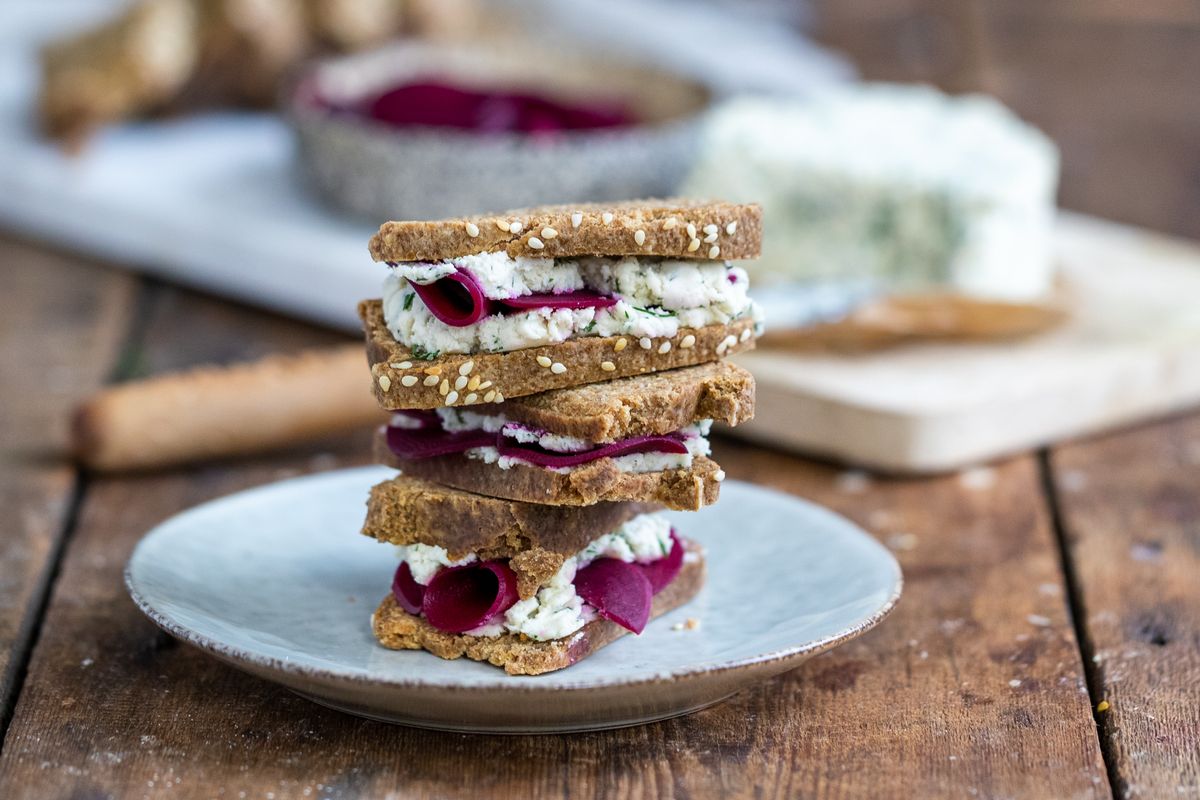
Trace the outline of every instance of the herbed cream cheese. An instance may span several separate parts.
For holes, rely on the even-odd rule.
[[[565,560],[559,571],[530,598],[518,601],[508,609],[502,621],[468,631],[471,636],[496,636],[506,632],[523,634],[536,641],[558,639],[574,633],[595,617],[595,612],[575,592],[573,582],[577,570],[602,557],[614,558],[630,563],[648,563],[669,555],[672,546],[670,522],[661,513],[636,516],[612,532],[599,537],[573,556]],[[452,566],[477,560],[474,553],[457,562],[446,562],[446,550],[437,546],[416,544],[397,548],[403,560],[407,560],[415,580],[423,585],[427,584],[441,566]]]
[[[745,271],[731,263],[661,259],[617,258],[544,259],[509,256],[501,252],[467,256],[440,262],[399,263],[392,267],[383,289],[383,313],[390,332],[399,342],[423,354],[501,352],[562,342],[575,337],[624,335],[657,338],[675,336],[679,329],[726,323],[756,313],[747,293],[748,283]],[[561,309],[542,308],[490,316],[471,325],[454,328],[433,316],[408,283],[429,284],[461,268],[470,271],[487,297],[497,300],[533,294],[570,292],[585,289],[619,298],[615,305],[605,308]]]

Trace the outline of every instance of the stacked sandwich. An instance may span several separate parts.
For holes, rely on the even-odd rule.
[[[714,420],[735,426],[754,415],[754,379],[722,357],[753,346],[760,325],[743,270],[730,261],[759,255],[761,221],[758,206],[671,200],[593,206],[547,207],[444,222],[386,222],[371,242],[372,257],[390,266],[382,298],[360,304],[376,398],[393,416],[376,440],[377,456],[402,474],[372,488],[364,534],[397,546],[400,558],[391,590],[373,616],[373,632],[384,646],[487,661],[513,674],[538,674],[570,665],[628,631],[640,633],[649,620],[689,601],[703,584],[704,554],[660,513],[665,508],[694,511],[716,500],[724,473],[709,456],[708,432]]]

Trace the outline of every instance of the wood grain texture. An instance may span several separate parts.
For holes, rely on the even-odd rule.
[[[1005,466],[969,487],[956,480],[867,484],[862,477],[720,441],[717,454],[732,476],[758,481],[829,503],[876,530],[899,551],[908,572],[908,589],[900,607],[878,631],[801,669],[694,716],[628,730],[572,736],[502,738],[423,732],[363,721],[320,708],[271,684],[247,677],[160,633],[136,611],[120,583],[121,566],[138,538],[150,525],[198,501],[285,475],[362,461],[368,452],[365,437],[278,457],[96,482],[86,498],[0,762],[0,797],[97,796],[256,797],[690,797],[993,796],[1105,797],[1108,792],[1034,465],[1028,458]],[[156,303],[141,353],[148,371],[223,355],[235,357],[321,338],[303,328],[173,292]]]
[[[7,239],[0,239],[0,517],[4,518],[0,544],[0,718],[6,716],[20,671],[72,508],[76,484],[75,470],[65,458],[66,424],[70,407],[105,379],[113,367],[129,323],[136,283],[132,278],[102,268],[84,269],[73,265],[69,258]]]
[[[1118,797],[1200,797],[1200,608],[1200,416],[1190,416],[1057,448],[1050,459],[1084,627],[1086,651],[1093,662],[1093,679],[1098,698],[1110,705],[1099,716],[1106,754],[1116,774]]]

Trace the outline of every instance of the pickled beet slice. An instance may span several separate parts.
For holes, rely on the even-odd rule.
[[[470,272],[458,267],[456,272],[428,284],[420,284],[409,281],[412,287],[433,316],[444,323],[453,327],[464,327],[475,323],[494,312],[494,305],[485,295],[482,288]]]
[[[436,573],[425,589],[421,610],[429,623],[443,632],[462,633],[494,622],[518,600],[516,575],[506,562],[488,561],[443,569]]]
[[[411,614],[419,614],[422,609],[422,605],[425,593],[425,587],[418,583],[412,575],[411,570],[407,562],[401,562],[395,573],[392,586],[392,592],[395,599],[402,609]]]
[[[650,618],[653,590],[649,579],[637,565],[611,558],[598,558],[577,572],[574,581],[575,590],[582,599],[594,608],[599,615],[637,634],[641,633]]]
[[[514,442],[508,437],[502,436],[496,444],[501,456],[511,456],[542,467],[568,467],[581,465],[602,458],[649,452],[676,454],[686,454],[688,450],[679,437],[669,436],[647,436],[633,437],[585,451],[570,453],[559,453],[546,450],[538,445]]]
[[[672,543],[672,547],[669,554],[655,561],[637,565],[650,582],[654,594],[658,593],[673,581],[680,571],[684,562],[685,549],[673,528],[670,534]]]
[[[556,294],[534,294],[512,297],[497,301],[506,307],[521,310],[528,310],[541,308],[564,309],[605,308],[615,305],[618,300],[614,297],[600,294],[586,290],[580,290]]]
[[[413,460],[460,453],[470,448],[496,445],[497,434],[479,430],[466,431],[450,433],[438,428],[411,429],[389,426],[386,430],[387,445],[391,451],[400,458]]]

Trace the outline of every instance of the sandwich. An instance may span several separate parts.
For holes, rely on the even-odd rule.
[[[578,509],[494,499],[406,476],[398,476],[372,488],[363,534],[395,546],[399,559],[392,587],[371,618],[372,631],[383,646],[396,650],[423,649],[445,659],[468,658],[493,664],[514,675],[534,675],[565,668],[628,632],[640,633],[650,620],[689,601],[701,587],[705,566],[702,550],[675,530],[656,505],[632,502],[600,503]]]
[[[677,510],[694,510],[716,501],[724,473],[710,457],[709,432],[714,421],[736,426],[754,416],[754,380],[746,370],[727,362],[718,362],[541,393],[474,408],[453,407],[394,411],[390,423],[376,435],[377,459],[407,474],[479,494],[553,506],[589,506],[597,502],[630,501],[658,503]]]
[[[385,223],[369,243],[373,259],[390,267],[381,298],[360,303],[376,397],[385,409],[427,409],[488,404],[562,388],[711,362],[753,346],[761,326],[757,305],[748,297],[746,272],[729,260],[757,257],[762,237],[759,206],[677,200],[653,200],[601,205],[552,206],[442,221]]]

